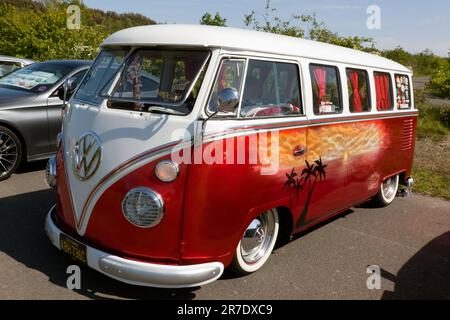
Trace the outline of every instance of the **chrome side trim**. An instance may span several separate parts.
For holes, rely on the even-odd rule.
[[[322,118],[306,119],[305,116],[297,121],[284,122],[280,121],[254,125],[244,124],[246,125],[239,125],[228,127],[223,130],[210,132],[204,136],[204,142],[213,141],[225,137],[229,138],[237,136],[242,136],[249,135],[260,132],[269,132],[277,130],[288,130],[301,128],[350,123],[391,119],[409,117],[418,117],[418,112],[410,112],[406,113],[387,114],[374,116],[373,115],[365,116],[364,115],[351,117]],[[257,119],[233,119],[235,120],[244,121],[248,120],[253,122]],[[226,119],[222,119],[222,121],[226,121]]]

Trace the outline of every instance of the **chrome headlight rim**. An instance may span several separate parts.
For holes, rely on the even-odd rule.
[[[178,178],[179,174],[179,165],[175,162],[171,160],[162,160],[156,164],[155,169],[154,171],[156,176],[159,180],[163,182],[168,183],[175,181]],[[158,174],[160,167],[166,165],[170,165],[175,171],[175,176],[171,179],[164,179]]]
[[[129,190],[123,199],[121,205],[122,213],[125,219],[131,224],[136,227],[144,229],[148,229],[157,226],[162,220],[164,216],[164,202],[160,194],[151,189],[147,187],[137,187]],[[146,195],[151,198],[152,201],[157,204],[158,210],[158,215],[156,219],[150,224],[146,225],[139,224],[137,221],[130,218],[126,211],[126,203],[129,198],[132,194],[136,194],[141,193]]]

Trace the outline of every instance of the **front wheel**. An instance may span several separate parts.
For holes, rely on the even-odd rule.
[[[399,175],[395,175],[384,180],[381,184],[379,192],[377,194],[372,200],[373,205],[379,207],[385,207],[392,203],[396,195],[398,190],[399,180]]]
[[[21,150],[22,150],[19,138],[16,135],[16,134],[7,128],[0,125],[0,181],[8,179],[15,171],[19,165],[21,158]]]
[[[243,275],[255,272],[263,266],[270,256],[276,242],[279,230],[279,219],[277,209],[272,209],[265,212],[253,220],[248,226],[236,249],[235,256],[231,265],[230,268],[233,272]]]

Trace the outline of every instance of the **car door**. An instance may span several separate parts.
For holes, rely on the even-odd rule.
[[[61,130],[62,112],[62,108],[63,102],[58,96],[58,91],[61,86],[54,90],[47,100],[47,108],[48,130],[48,138],[49,152],[54,152],[56,149],[56,139],[57,135]],[[88,69],[84,69],[73,73],[66,77],[65,79],[70,77],[75,78],[75,83],[79,83],[85,74]]]
[[[317,222],[334,213],[346,208],[351,204],[348,193],[348,185],[347,162],[352,150],[348,150],[348,144],[352,137],[348,132],[347,124],[342,121],[343,108],[340,75],[339,69],[335,66],[310,64],[309,69],[310,85],[312,89],[312,110],[309,110],[309,125],[307,135],[308,165],[303,175],[308,182],[305,186],[304,191],[307,195],[306,201],[302,204],[302,217],[298,227],[303,227]]]
[[[204,125],[204,137],[202,146],[194,149],[194,165],[190,167],[186,195],[184,230],[185,242],[196,243],[199,248],[212,254],[220,247],[226,252],[230,252],[242,235],[242,227],[248,225],[248,219],[274,207],[288,207],[295,211],[297,204],[303,197],[297,184],[293,172],[299,174],[305,166],[306,152],[306,134],[307,118],[303,115],[299,86],[300,82],[298,64],[294,62],[268,61],[255,59],[235,58],[224,58],[221,63],[207,107],[208,114],[215,114],[223,92],[233,91],[237,96],[241,96],[241,107],[234,112],[225,113],[221,112],[210,118]],[[188,247],[186,256],[198,254],[194,246]],[[208,231],[210,224],[216,225],[213,233]],[[200,150],[201,159],[197,158]],[[294,212],[295,218],[300,213]]]

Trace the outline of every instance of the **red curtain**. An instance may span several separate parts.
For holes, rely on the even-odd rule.
[[[319,103],[322,102],[323,97],[326,95],[326,69],[324,68],[319,67],[315,67],[313,71],[318,87],[318,93]]]
[[[390,110],[391,108],[391,103],[389,85],[389,76],[386,74],[375,74],[375,82],[377,101],[377,110]]]
[[[350,74],[350,78],[349,76],[353,89],[353,111],[356,112],[362,112],[362,105],[361,98],[359,92],[359,75],[358,71],[351,71]]]

